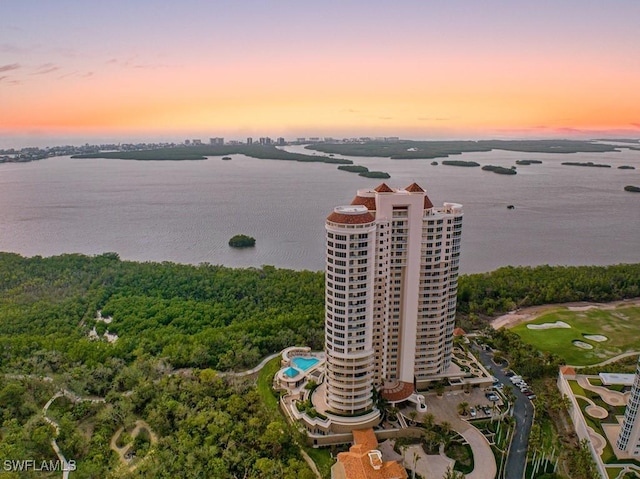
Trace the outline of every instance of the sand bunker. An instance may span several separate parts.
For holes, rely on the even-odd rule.
[[[608,338],[606,336],[602,335],[585,335],[587,334],[583,335],[586,339],[598,342],[603,342],[608,340]]]
[[[574,340],[573,342],[572,340],[573,345],[582,349],[584,349],[588,350],[593,349],[593,346],[590,344],[578,340]]]
[[[587,311],[592,309],[596,309],[600,306],[598,305],[589,305],[585,306],[571,306],[566,308],[570,311]]]
[[[527,325],[527,329],[538,330],[550,329],[559,328],[570,328],[572,327],[568,324],[562,321],[557,321],[553,323],[531,324]]]

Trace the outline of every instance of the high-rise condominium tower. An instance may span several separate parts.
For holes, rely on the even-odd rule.
[[[640,456],[640,418],[638,415],[638,409],[640,405],[640,359],[639,359],[634,382],[626,408],[623,422],[620,433],[616,445],[619,450],[624,451],[633,456]]]
[[[403,189],[393,189],[383,184],[374,189],[359,190],[350,206],[337,206],[326,219],[326,300],[325,333],[326,368],[325,373],[327,408],[339,414],[359,414],[373,407],[372,389],[376,387],[393,402],[409,398],[418,386],[443,373],[450,365],[453,339],[462,220],[462,206],[449,202],[436,209],[424,190],[415,183]]]

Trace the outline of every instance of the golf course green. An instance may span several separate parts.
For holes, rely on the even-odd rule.
[[[640,351],[640,306],[621,305],[615,308],[581,307],[563,307],[547,312],[528,322],[519,324],[511,328],[522,340],[542,351],[553,353],[564,359],[568,365],[586,366],[598,363],[627,352]]]

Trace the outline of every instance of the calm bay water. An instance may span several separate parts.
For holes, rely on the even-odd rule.
[[[381,182],[337,170],[335,165],[263,160],[234,155],[232,162],[214,158],[202,161],[148,162],[118,160],[55,158],[24,164],[0,164],[0,250],[42,256],[74,252],[94,254],[115,250],[125,260],[221,264],[236,267],[271,265],[285,268],[319,270],[324,269],[324,219],[336,205],[350,203],[358,188],[375,187]],[[640,185],[640,151],[625,151],[618,153],[558,155],[528,154],[497,151],[459,155],[454,159],[475,160],[482,164],[512,166],[516,159],[542,159],[542,165],[520,166],[516,176],[505,176],[470,168],[431,165],[431,160],[391,160],[387,158],[353,158],[355,163],[391,173],[392,178],[385,181],[392,187],[404,187],[415,181],[426,189],[435,206],[454,201],[464,205],[461,269],[464,273],[488,271],[504,265],[576,264],[606,264],[640,262],[640,195],[622,191],[625,185]],[[255,249],[235,250],[226,245],[230,237],[241,232],[257,239]],[[613,168],[584,168],[559,165],[563,161],[589,161],[612,164]],[[625,164],[636,166],[636,170],[620,170],[615,167]],[[289,147],[290,151],[301,151],[299,147]]]

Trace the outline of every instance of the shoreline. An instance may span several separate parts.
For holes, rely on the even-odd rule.
[[[606,310],[615,309],[620,306],[640,306],[640,297],[636,297],[607,303],[579,302],[575,302],[552,304],[533,306],[509,312],[494,319],[490,323],[491,327],[496,330],[504,327],[509,329],[522,323],[531,321],[537,318],[543,314],[556,309],[565,308],[571,311],[585,311],[591,309],[599,309]]]

